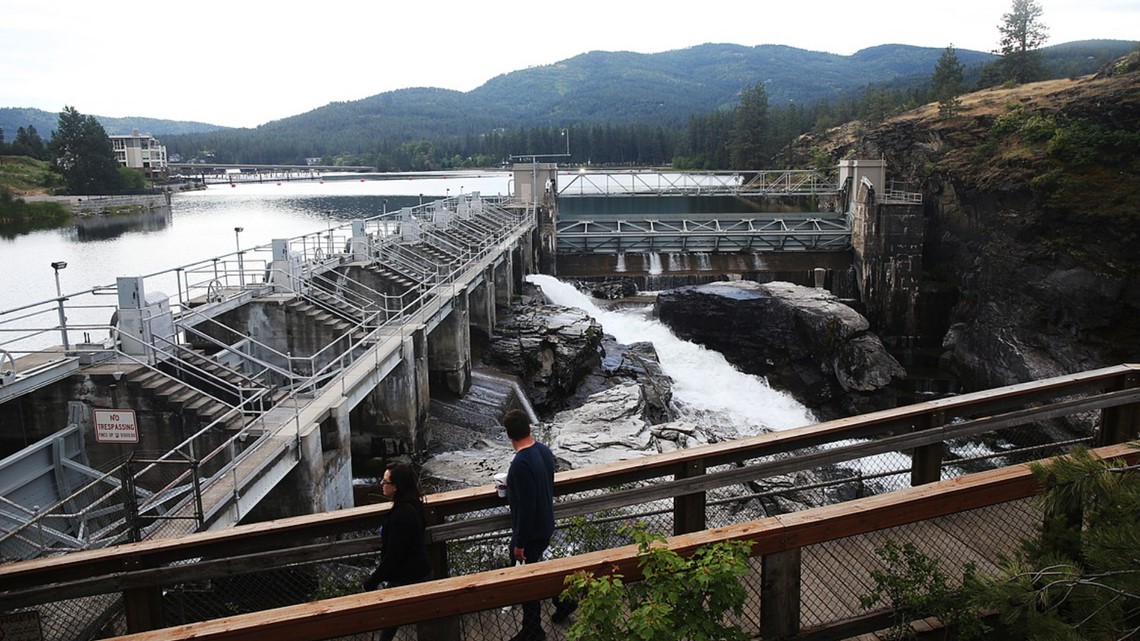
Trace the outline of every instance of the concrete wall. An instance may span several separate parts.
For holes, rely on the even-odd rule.
[[[863,183],[857,193],[854,214],[852,240],[855,258],[855,272],[861,298],[865,306],[865,314],[879,333],[897,336],[911,336],[919,333],[916,313],[922,269],[922,249],[924,238],[924,218],[921,204],[885,204],[878,201],[874,188]]]

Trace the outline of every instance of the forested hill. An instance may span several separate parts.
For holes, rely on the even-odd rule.
[[[298,163],[305,158],[382,154],[409,141],[441,141],[449,138],[479,136],[496,129],[571,127],[579,125],[643,125],[677,132],[689,117],[736,105],[743,88],[762,84],[771,105],[805,104],[852,95],[872,84],[896,86],[926,82],[944,49],[887,44],[845,56],[775,45],[748,47],[729,44],[706,44],[685,49],[654,54],[594,51],[553,64],[506,73],[467,93],[431,88],[401,89],[353,101],[333,103],[306,113],[267,123],[253,129],[222,129],[196,123],[170,123],[145,119],[99,119],[109,133],[127,133],[134,128],[160,137],[170,151],[188,159],[208,150],[220,161]],[[1133,43],[1121,41],[1089,41],[1044,48],[1044,59],[1053,76],[1085,74],[1128,51]],[[0,109],[0,128],[10,140],[18,127],[33,123],[42,136],[49,138],[58,114],[43,112],[37,122],[24,122],[34,110]],[[956,50],[960,62],[975,73],[996,56],[982,51]],[[511,148],[508,153],[529,153],[533,150]],[[544,140],[542,152],[555,151]]]
[[[255,129],[165,139],[167,146],[187,157],[204,148],[238,162],[295,160],[306,157],[328,157],[344,154],[385,155],[406,141],[440,141],[450,137],[479,136],[496,129],[571,127],[579,125],[632,124],[680,131],[689,117],[736,105],[744,88],[762,83],[771,105],[804,104],[851,95],[871,84],[926,83],[944,49],[885,44],[846,56],[773,45],[749,47],[729,44],[706,44],[686,49],[653,54],[593,51],[553,64],[503,74],[467,93],[431,88],[400,89],[355,101],[334,103],[307,113],[261,125]],[[1126,41],[1087,41],[1042,49],[1044,61],[1054,75],[1084,75],[1128,51],[1134,44]],[[958,60],[976,76],[983,64],[996,59],[991,53],[957,50]],[[542,154],[558,150],[556,146],[542,145]],[[536,153],[531,149],[511,149],[507,153]]]

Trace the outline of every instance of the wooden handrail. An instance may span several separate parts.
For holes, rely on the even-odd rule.
[[[556,495],[564,496],[623,483],[654,480],[652,486],[556,504],[556,515],[561,518],[638,502],[687,495],[762,476],[865,456],[876,452],[916,447],[968,434],[1077,411],[1119,407],[1138,403],[1140,365],[1122,365],[943,399],[787,430],[556,474]],[[216,559],[281,550],[374,528],[389,507],[379,504],[276,520],[166,539],[153,540],[0,565],[0,609],[8,598],[29,596],[29,586],[41,586],[46,593],[65,583],[96,585],[92,577],[114,576],[192,559]],[[506,506],[490,485],[430,495],[424,502],[436,525],[429,528],[431,539],[437,542],[507,528],[507,515],[444,522],[444,517]],[[793,461],[777,461],[724,471],[689,476],[684,473],[694,463],[706,468],[784,453],[839,440],[875,437],[879,440],[798,457]],[[1089,399],[1064,400],[1045,406],[994,416],[993,412],[1047,399],[1099,392]],[[928,417],[942,414],[941,424],[927,428]],[[958,423],[951,424],[952,419],[974,417]],[[658,480],[671,474],[675,480]],[[75,595],[95,593],[78,591]]]
[[[516,603],[521,593],[537,600],[560,594],[565,577],[583,570],[597,574],[621,573],[628,582],[640,579],[637,545],[629,545],[597,552],[380,591],[365,593],[118,637],[116,641],[233,641],[272,638],[276,641],[308,641],[362,633],[386,627],[475,612]],[[767,555],[1034,496],[1042,491],[1027,465],[1017,465],[856,500],[669,538],[665,545],[682,555],[689,555],[700,546],[723,541],[748,541],[753,556]],[[1140,461],[1140,450],[1126,444],[1092,450],[1101,458],[1122,458],[1132,464]]]

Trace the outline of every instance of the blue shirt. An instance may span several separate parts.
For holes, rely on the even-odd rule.
[[[529,541],[549,541],[554,531],[553,500],[553,483],[555,460],[549,448],[537,441],[532,445],[516,452],[509,469],[507,480],[507,492],[512,524],[512,535],[511,544],[513,548],[525,548]]]

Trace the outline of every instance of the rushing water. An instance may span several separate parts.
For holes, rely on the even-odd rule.
[[[721,428],[732,427],[739,435],[750,435],[765,431],[786,429],[814,423],[815,419],[809,410],[789,395],[771,388],[765,379],[743,373],[727,362],[721,354],[677,337],[665,325],[647,316],[646,310],[632,310],[608,311],[597,306],[593,300],[570,285],[546,275],[530,275],[527,280],[538,285],[552,303],[581,309],[598,321],[606,332],[622,343],[649,341],[654,344],[663,370],[673,381],[674,400],[684,417],[703,424],[719,424]]]

